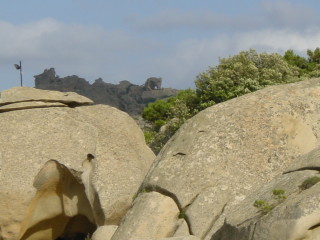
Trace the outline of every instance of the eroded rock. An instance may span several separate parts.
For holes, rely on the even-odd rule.
[[[68,168],[54,160],[49,160],[40,171],[35,178],[33,186],[38,189],[28,208],[24,219],[21,224],[19,240],[40,240],[38,239],[54,240],[60,237],[69,239],[80,235],[83,236],[90,235],[95,231],[97,224],[95,217],[94,210],[91,205],[85,192],[85,188],[68,169]]]

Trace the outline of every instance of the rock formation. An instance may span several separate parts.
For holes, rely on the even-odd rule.
[[[173,199],[181,212],[183,212],[191,234],[203,239],[220,239],[219,235],[215,237],[230,215],[231,226],[237,226],[241,223],[245,223],[251,216],[234,221],[232,217],[234,209],[241,209],[245,198],[287,170],[288,165],[292,163],[302,155],[319,146],[320,126],[320,78],[301,82],[279,86],[273,86],[208,108],[187,121],[169,141],[157,157],[142,185],[140,190],[155,191]],[[314,215],[310,214],[310,222],[295,231],[301,231],[305,233],[308,229],[316,229],[320,221],[312,218],[318,210],[315,202],[311,199],[305,202],[311,204],[309,209],[302,206],[299,215],[304,215],[308,210],[315,211]],[[270,218],[269,222],[261,223],[261,232],[265,231],[274,218]],[[232,238],[228,235],[222,239],[252,239],[248,236],[241,238],[235,233]],[[294,215],[294,213],[285,213],[285,207],[282,208],[284,212],[279,219]],[[273,229],[283,228],[280,222],[273,222]],[[296,182],[301,181],[305,177],[316,173],[313,171],[300,177]],[[299,225],[299,220],[294,222],[284,231],[288,232],[290,227]],[[257,237],[254,239],[287,239],[286,237],[280,238],[261,238]],[[291,201],[289,209],[293,209],[295,203]],[[123,229],[121,224],[115,235]],[[254,201],[248,203],[252,210]],[[237,232],[247,231],[244,227]],[[227,224],[225,232],[230,230]],[[111,240],[123,240],[115,237]],[[131,211],[135,211],[135,203]],[[301,196],[296,202],[301,202]],[[293,189],[298,190],[296,184]],[[144,208],[150,208],[147,204]]]
[[[89,106],[90,100],[83,97],[78,101],[64,99],[63,95],[69,93],[57,93],[55,101],[29,96],[37,94],[38,90],[29,95],[25,87],[2,92],[0,103],[0,129],[1,133],[0,170],[1,185],[0,190],[0,222],[2,238],[6,240],[16,239],[10,232],[16,232],[22,219],[32,219],[32,209],[40,207],[32,197],[39,199],[39,192],[51,192],[55,196],[66,196],[69,192],[60,183],[68,179],[76,179],[80,184],[69,181],[77,186],[74,196],[86,203],[84,209],[92,209],[80,215],[86,217],[71,223],[75,228],[85,221],[99,225],[97,216],[102,212],[105,220],[93,235],[93,240],[153,240],[157,239],[170,240],[280,240],[320,240],[320,174],[320,79],[312,79],[296,83],[269,87],[208,108],[187,121],[169,141],[155,159],[144,143],[142,133],[127,114],[108,106]],[[52,177],[41,177],[49,158],[60,160],[58,167],[68,177],[63,179],[59,171],[50,172]],[[71,218],[81,213],[69,198],[62,198],[62,204],[66,204],[66,208]],[[58,236],[74,235],[73,227],[61,227]],[[24,220],[21,233],[24,237],[34,222]],[[36,176],[36,192],[31,186],[33,177]],[[12,97],[11,91],[19,93],[16,101]],[[39,236],[42,232],[34,231],[31,236]],[[100,203],[95,205],[95,192]],[[47,179],[48,185],[37,179]],[[59,186],[59,192],[49,186]],[[45,95],[54,94],[49,91]],[[67,222],[63,217],[61,222]]]
[[[106,83],[100,78],[96,80],[92,85],[84,79],[74,75],[61,78],[56,75],[54,68],[50,69],[47,69],[41,74],[35,76],[35,88],[39,89],[60,91],[65,92],[74,92],[92,99],[97,104],[106,104],[115,107],[132,115],[136,115],[140,114],[144,106],[150,102],[160,99],[176,95],[178,91],[174,89],[161,87],[162,79],[154,77],[147,79],[143,86],[134,85],[128,81],[122,81],[117,85]]]
[[[0,235],[0,239],[7,240],[17,240],[20,224],[26,215],[27,209],[37,192],[33,185],[33,181],[35,177],[48,160],[53,159],[58,161],[81,179],[81,173],[86,171],[84,161],[89,153],[95,156],[95,162],[96,166],[92,175],[92,185],[97,193],[99,202],[105,219],[104,224],[118,224],[130,206],[134,195],[154,159],[154,153],[146,146],[143,134],[135,122],[128,114],[106,105],[93,105],[91,100],[72,92],[61,92],[40,90],[32,88],[20,87],[0,92],[0,183]],[[90,175],[82,177],[89,180]]]
[[[121,225],[121,229],[114,234],[113,237],[115,239],[129,239],[133,237],[133,236],[137,239],[154,239],[172,236],[175,232],[177,228],[179,210],[177,206],[173,200],[169,197],[160,194],[155,192],[150,193],[144,193],[136,200],[134,204],[135,208],[129,210],[126,216]]]

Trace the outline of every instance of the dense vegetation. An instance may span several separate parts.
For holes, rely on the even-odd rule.
[[[180,91],[178,95],[164,100],[159,100],[148,105],[143,112],[143,118],[152,125],[145,130],[146,141],[156,154],[159,152],[163,146],[185,121],[193,116],[198,112],[210,106],[263,88],[270,85],[289,83],[312,77],[320,76],[320,49],[316,47],[315,51],[307,50],[307,59],[296,54],[291,50],[286,51],[284,56],[276,53],[258,53],[254,50],[244,51],[228,58],[221,58],[218,65],[207,70],[199,74],[195,80],[196,90],[190,89]]]

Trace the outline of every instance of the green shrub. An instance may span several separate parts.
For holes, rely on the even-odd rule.
[[[262,200],[256,200],[253,205],[253,206],[259,209],[263,214],[267,214],[268,213],[275,207],[279,204],[283,202],[286,198],[285,193],[285,191],[281,189],[275,189],[272,191],[274,199],[278,202],[271,204],[269,202]]]
[[[274,53],[271,54],[265,53],[258,54],[255,50],[251,49],[248,51],[243,51],[238,54],[228,58],[222,58],[219,65],[215,67],[211,67],[206,71],[199,74],[195,82],[197,88],[197,92],[202,104],[213,103],[219,103],[263,88],[269,85],[281,84],[299,80],[298,79],[299,73],[298,68],[288,64],[281,55]]]
[[[270,212],[270,211],[275,207],[271,205],[267,202],[262,200],[257,200],[255,201],[253,206],[257,208],[264,214],[266,214]]]
[[[320,182],[320,177],[315,176],[313,177],[307,178],[299,187],[300,190],[302,191],[310,188],[317,183]]]
[[[184,210],[181,210],[178,216],[179,219],[185,219],[186,218],[186,214]]]
[[[274,198],[279,201],[281,202],[285,200],[286,199],[285,192],[284,190],[280,189],[274,189],[273,192]]]
[[[197,113],[200,110],[196,107],[200,105],[195,90],[188,89],[179,92],[177,96],[169,98],[165,100],[159,100],[155,102],[150,104],[145,108],[144,108],[142,116],[147,121],[153,126],[148,129],[144,129],[146,141],[149,146],[156,154],[159,153],[162,148],[165,144],[173,135],[180,127],[185,121]]]

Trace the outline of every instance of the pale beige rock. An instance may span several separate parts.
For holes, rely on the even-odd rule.
[[[93,233],[92,238],[92,240],[111,240],[112,237],[116,230],[117,230],[118,226],[116,225],[103,225],[105,226],[101,226]]]
[[[51,160],[47,162],[36,176],[33,184],[37,191],[28,208],[24,219],[21,224],[19,240],[40,240],[38,239],[54,240],[59,237],[69,238],[73,238],[80,235],[85,236],[93,233],[96,228],[96,221],[94,218],[93,210],[86,195],[84,185],[80,183],[70,171],[63,165],[54,160]]]
[[[194,235],[198,236],[202,239],[204,238],[208,231],[219,217],[224,211],[226,204],[230,199],[230,194],[226,190],[224,191],[217,187],[209,187],[199,194],[190,206],[186,209],[186,214],[188,217],[190,225],[190,232]],[[201,215],[201,218],[197,217]],[[213,219],[210,221],[207,219]]]
[[[286,170],[288,172],[289,172],[306,169],[320,170],[320,147],[316,147],[315,149],[304,155],[300,157],[301,158],[297,161],[292,162]]]
[[[56,102],[44,102],[34,101],[32,102],[26,102],[14,103],[0,106],[0,113],[3,112],[18,110],[25,109],[39,108],[60,107],[67,107],[67,105],[62,103]]]
[[[173,237],[182,237],[189,236],[190,234],[190,232],[187,222],[185,221],[186,220],[182,218],[178,220],[177,225],[178,225],[177,229],[173,235]]]
[[[93,101],[85,97],[73,92],[61,92],[57,91],[41,90],[33,88],[25,87],[16,87],[0,92],[0,106],[12,103],[25,102],[35,101],[50,102],[59,102],[67,104],[84,105],[89,104],[93,104]]]
[[[180,212],[174,201],[170,198],[154,191],[149,193],[142,193],[135,199],[134,204],[132,209],[130,209],[121,223],[115,234],[113,235],[112,240],[144,239],[163,238],[172,236],[178,226],[177,225],[179,212]]]
[[[157,157],[143,184],[142,188],[163,189],[175,196],[182,209],[189,205],[194,209],[189,218],[191,223],[205,222],[214,227],[216,220],[223,224],[223,219],[217,218],[218,213],[222,211],[221,206],[226,204],[225,211],[230,206],[239,204],[246,196],[250,192],[258,188],[282,172],[296,158],[319,145],[320,127],[320,114],[318,106],[320,102],[320,78],[306,81],[278,86],[273,86],[211,107],[201,112],[186,122],[171,139]],[[216,193],[214,197],[219,204],[212,204],[212,200],[195,200],[197,196],[209,188],[215,189]],[[197,209],[209,209],[215,213],[210,217],[197,213]],[[198,237],[210,230],[203,227]],[[229,194],[229,200],[224,196],[223,192]],[[194,231],[198,231],[198,226]]]
[[[0,225],[0,239],[3,240],[9,240],[14,239],[14,240],[18,239],[18,237],[20,229],[20,224],[23,219],[25,212],[25,207],[28,203],[25,199],[21,198],[21,195],[16,195],[9,193],[1,193],[0,196],[1,196],[0,207],[1,211],[0,218],[1,227]]]
[[[105,224],[117,224],[130,206],[134,195],[154,159],[154,153],[146,146],[143,134],[141,130],[129,115],[107,105],[92,105],[94,106],[41,108],[20,110],[0,113],[0,183],[0,203],[3,196],[9,195],[22,200],[18,203],[13,200],[4,205],[0,204],[0,212],[8,212],[5,219],[0,215],[0,225],[2,229],[6,223],[14,221],[21,221],[28,205],[35,193],[32,184],[34,177],[48,160],[55,159],[68,167],[79,172],[84,171],[82,163],[89,152],[96,157],[96,166],[93,181],[93,186],[99,194],[100,202],[106,219]],[[8,209],[17,209],[11,218]],[[38,99],[35,95],[34,99]]]
[[[209,235],[206,239],[219,240],[243,240],[250,239],[254,240],[267,239],[273,240],[278,239],[296,239],[289,237],[297,228],[299,221],[303,220],[303,213],[308,207],[303,206],[302,201],[305,191],[300,192],[299,187],[303,182],[306,179],[313,176],[317,176],[317,171],[307,170],[280,175],[257,191],[252,192],[249,196],[239,204],[231,207],[226,215],[226,219],[222,228],[213,235]],[[261,200],[270,204],[276,206],[271,212],[266,215],[263,214],[260,209],[254,207],[254,202],[257,200]],[[273,194],[273,190],[280,189],[285,191],[286,200],[282,202],[277,200]],[[319,193],[314,192],[315,198]],[[305,232],[309,228],[304,228]],[[310,201],[306,199],[305,201]]]
[[[162,239],[157,238],[153,238],[137,239],[129,239],[132,240],[199,240],[201,239],[195,236],[191,236],[191,235],[189,236],[174,237],[166,238],[160,238]]]

